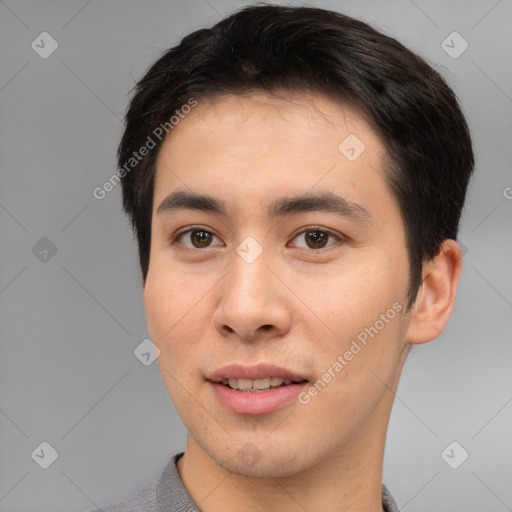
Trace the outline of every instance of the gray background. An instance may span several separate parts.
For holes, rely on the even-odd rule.
[[[156,479],[171,455],[184,449],[185,432],[164,387],[156,363],[145,367],[132,352],[147,335],[135,243],[121,210],[119,186],[100,202],[91,193],[116,170],[115,153],[130,88],[162,51],[193,30],[210,25],[247,2],[231,0],[150,1],[146,2],[65,0],[43,1],[6,0],[0,3],[0,139],[1,170],[0,207],[0,318],[1,340],[0,375],[0,511],[80,511],[124,497]],[[512,511],[512,388],[511,384],[512,232],[509,228],[512,208],[512,144],[511,1],[371,1],[309,2],[364,19],[421,54],[444,75],[460,96],[473,132],[477,164],[464,215],[460,237],[467,250],[455,313],[440,339],[415,349],[406,363],[391,417],[383,477],[401,508],[408,511]],[[470,454],[458,469],[450,468],[440,454],[454,440]],[[58,459],[47,469],[42,469],[30,455],[45,440],[58,452]],[[456,30],[470,45],[456,60],[447,54],[440,43]],[[30,45],[45,30],[60,46],[45,60]],[[46,236],[58,250],[53,256],[48,243]],[[461,457],[457,447],[451,460]],[[461,40],[449,44],[460,49]]]

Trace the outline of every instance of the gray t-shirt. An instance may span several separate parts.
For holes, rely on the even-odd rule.
[[[136,495],[113,504],[105,505],[97,509],[91,509],[87,512],[199,512],[199,510],[193,502],[182,481],[177,469],[176,464],[184,452],[182,452],[171,457],[160,478],[157,483],[145,488],[141,489]],[[388,490],[383,483],[382,488],[382,501],[384,512],[399,512],[397,505]]]

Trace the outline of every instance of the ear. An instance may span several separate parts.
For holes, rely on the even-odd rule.
[[[406,342],[413,344],[421,344],[432,340],[438,337],[444,329],[453,310],[460,275],[462,267],[462,257],[460,247],[455,240],[447,239],[443,243],[437,255],[431,260],[423,264],[422,275],[422,282],[412,309],[411,320],[406,333]]]

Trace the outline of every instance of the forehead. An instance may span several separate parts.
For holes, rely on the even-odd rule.
[[[384,185],[383,165],[385,150],[380,140],[363,116],[355,107],[320,94],[288,93],[272,97],[260,91],[243,96],[225,95],[201,99],[191,112],[183,116],[164,141],[158,155],[154,206],[174,188],[189,188],[195,191],[208,192],[216,191],[220,195],[241,198],[240,194],[260,196],[285,189],[291,193],[303,193],[316,187],[341,192],[345,195],[357,195]]]
[[[233,143],[248,135],[252,136],[257,135],[259,140],[276,141],[271,147],[279,147],[282,154],[299,139],[306,137],[314,141],[323,140],[324,144],[317,149],[321,151],[331,144],[330,150],[337,150],[337,143],[332,148],[332,143],[337,141],[343,134],[358,133],[371,145],[380,142],[361,111],[354,105],[317,93],[281,91],[271,96],[259,90],[246,95],[219,94],[209,97],[200,98],[197,105],[189,113],[180,116],[178,123],[166,137],[163,146],[169,146],[173,140],[179,139],[181,144],[186,139],[189,144],[196,144],[196,149],[210,147],[219,139],[229,136]],[[276,144],[283,141],[287,142],[284,147]],[[214,125],[216,129],[208,132]]]

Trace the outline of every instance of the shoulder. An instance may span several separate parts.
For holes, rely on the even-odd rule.
[[[382,500],[383,508],[385,512],[399,512],[399,510],[397,505],[393,497],[387,487],[383,484],[382,485]]]
[[[154,485],[142,489],[132,496],[108,505],[103,505],[96,509],[91,509],[86,512],[160,512],[156,490],[156,486]]]
[[[87,510],[87,512],[165,512],[181,511],[194,512],[198,511],[191,498],[184,486],[179,475],[176,464],[184,452],[171,456],[159,479],[156,483],[140,488],[137,493],[132,496],[113,503],[100,506],[95,504],[96,508]]]

